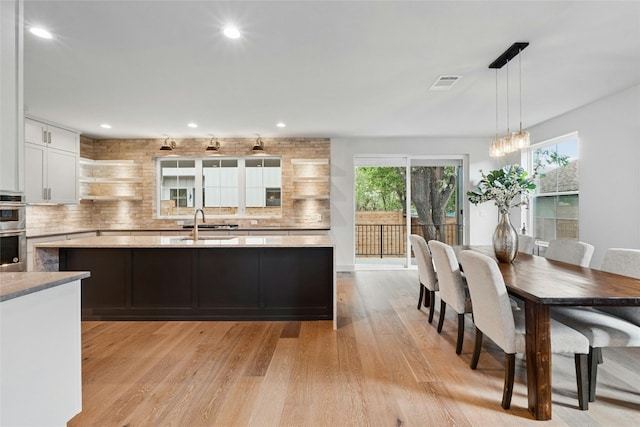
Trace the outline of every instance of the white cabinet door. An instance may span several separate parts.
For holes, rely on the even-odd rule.
[[[25,145],[25,185],[26,201],[29,203],[41,203],[46,201],[47,195],[45,194],[46,182],[46,146],[27,143]]]
[[[24,134],[25,142],[35,144],[42,145],[46,145],[48,138],[47,129],[47,125],[41,122],[29,119],[25,119],[24,124],[25,129]]]
[[[36,120],[26,118],[24,125],[25,151],[25,190],[27,203],[52,203],[67,204],[78,203],[79,197],[79,135],[74,132]]]
[[[0,190],[15,192],[22,190],[22,138],[20,128],[22,121],[22,96],[17,89],[21,78],[22,66],[21,44],[17,29],[21,26],[22,17],[20,16],[17,1],[0,1],[0,152]]]
[[[79,150],[79,136],[77,133],[69,131],[65,129],[60,128],[49,125],[48,130],[50,138],[50,147],[53,148],[67,151],[77,153]]]
[[[25,143],[25,190],[27,203],[54,203],[67,204],[78,203],[78,190],[79,186],[78,173],[78,154],[53,149],[35,144]]]
[[[77,154],[59,150],[48,148],[47,169],[49,194],[48,195],[50,203],[70,204],[78,202],[78,158]]]

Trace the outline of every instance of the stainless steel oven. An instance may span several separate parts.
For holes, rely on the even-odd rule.
[[[25,230],[25,224],[26,208],[24,203],[20,202],[2,200],[2,193],[0,193],[0,231]]]
[[[0,272],[19,271],[26,271],[26,234],[24,230],[20,231],[0,231]]]
[[[18,193],[0,192],[0,272],[11,271],[26,271],[26,233],[25,226],[26,208],[23,195]]]

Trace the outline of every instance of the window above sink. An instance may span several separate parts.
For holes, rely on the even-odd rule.
[[[260,158],[251,157],[187,158],[157,158],[158,203],[157,212],[159,218],[182,218],[192,215],[194,210],[201,208],[208,217],[281,217],[282,170],[280,157],[261,156]]]

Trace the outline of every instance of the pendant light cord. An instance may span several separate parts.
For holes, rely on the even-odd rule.
[[[522,132],[522,84],[521,79],[522,81],[521,72],[521,60],[522,50],[519,50],[518,54],[519,60],[519,98],[520,128],[520,132]]]
[[[509,61],[507,61],[506,64],[506,103],[507,109],[506,113],[507,119],[507,133],[506,137],[508,138],[510,137],[509,126]]]
[[[498,94],[498,70],[496,67],[495,72],[495,91],[496,115],[495,113],[496,119],[496,127],[495,125],[496,131],[496,141],[498,140],[498,136],[499,132],[498,129],[499,125],[498,114],[498,101],[499,103]]]

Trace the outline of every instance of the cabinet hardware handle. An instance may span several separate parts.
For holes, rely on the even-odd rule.
[[[48,200],[51,200],[52,196],[51,198],[51,188],[48,188]]]
[[[48,143],[51,144],[51,132],[48,132]]]
[[[47,188],[43,188],[42,193],[42,198],[43,200],[47,200]]]
[[[42,141],[45,143],[47,143],[47,131],[43,129],[42,134]]]

